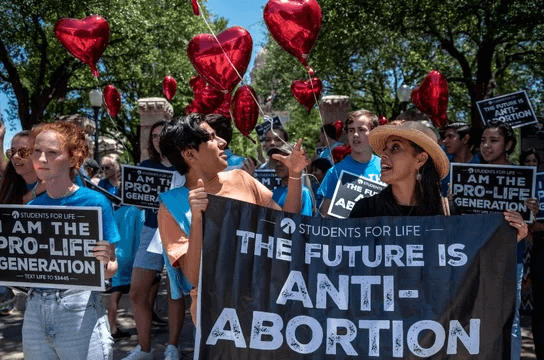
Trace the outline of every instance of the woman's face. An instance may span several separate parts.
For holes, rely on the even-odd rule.
[[[71,168],[75,166],[75,160],[71,159],[67,150],[63,146],[59,139],[56,132],[49,130],[38,134],[34,143],[34,149],[32,155],[32,162],[37,175],[42,180],[53,180],[63,177],[70,176]]]
[[[525,159],[523,165],[526,166],[532,166],[537,167],[538,165],[538,160],[534,154],[529,154]]]
[[[507,157],[507,151],[511,145],[511,143],[505,144],[505,139],[501,132],[499,128],[488,128],[483,131],[481,140],[480,149],[482,156],[487,163],[492,164],[503,164],[508,162]]]
[[[271,149],[275,147],[278,147],[282,145],[284,141],[283,135],[283,131],[279,129],[270,129],[265,135],[264,144],[264,148],[265,152],[267,152]]]
[[[111,159],[107,158],[103,158],[102,163],[102,169],[107,179],[112,179],[116,177],[117,170],[114,163]]]
[[[415,154],[415,152],[409,141],[403,138],[396,136],[390,136],[386,143],[386,147],[382,155],[381,162],[381,181],[391,185],[398,184],[408,181],[414,181],[416,174],[429,156],[425,153]]]
[[[12,148],[8,152],[10,160],[14,167],[16,172],[21,176],[25,176],[34,173],[34,170],[30,156],[31,154],[31,150],[29,147],[29,138],[26,136],[16,136],[12,141]]]
[[[314,166],[313,165],[311,173],[312,171],[312,173],[316,178],[319,183],[321,183],[325,175],[322,170]]]
[[[160,154],[159,143],[160,138],[160,134],[163,128],[163,126],[158,126],[154,129],[153,130],[151,135],[152,139],[153,145],[156,151]]]

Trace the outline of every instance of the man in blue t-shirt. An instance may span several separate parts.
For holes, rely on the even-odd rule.
[[[481,160],[479,154],[474,154],[471,152],[474,142],[474,138],[471,127],[467,123],[461,122],[449,124],[444,127],[444,136],[443,143],[450,163],[469,163],[480,164]],[[442,195],[447,196],[450,180],[450,173],[442,181]]]
[[[280,154],[286,156],[290,155],[293,148],[294,148],[294,144],[288,143],[284,143],[279,146],[270,149],[267,154],[270,160],[269,161],[274,168],[278,177],[282,180],[281,186],[273,190],[273,194],[272,199],[282,208],[284,204],[287,196],[287,185],[289,181],[289,170],[283,163],[272,158],[272,154]],[[303,184],[302,187],[302,194],[301,215],[313,216],[314,210],[314,200],[310,189]]]
[[[320,209],[321,216],[329,217],[327,213],[342,170],[345,170],[355,174],[363,176],[371,180],[379,181],[381,172],[381,159],[374,154],[368,140],[368,136],[371,130],[379,125],[378,118],[374,113],[363,109],[349,113],[345,125],[345,131],[347,132],[348,142],[352,149],[351,154],[347,156],[344,160],[329,169],[318,190],[318,194],[322,196],[323,200]]]

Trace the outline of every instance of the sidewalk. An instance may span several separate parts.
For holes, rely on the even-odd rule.
[[[23,313],[16,309],[12,315],[5,317],[0,317],[0,359],[5,360],[16,360],[23,359],[21,333],[22,329]],[[130,301],[128,295],[124,295],[121,300],[119,308],[118,319],[118,323],[123,330],[127,330],[133,335],[129,338],[118,341],[114,345],[114,354],[113,359],[117,360],[125,357],[138,344],[135,325],[130,308]],[[180,338],[180,359],[193,359],[193,326],[187,306],[184,326]],[[525,360],[536,359],[531,329],[531,318],[528,316],[522,316],[521,320],[523,335],[522,354],[521,359]],[[155,360],[163,359],[164,350],[167,344],[168,338],[168,327],[152,327],[152,346],[155,350]],[[167,314],[167,305],[166,292],[162,285],[158,298],[158,307],[156,310],[160,317],[166,318]],[[104,295],[104,300],[106,300],[108,295]]]

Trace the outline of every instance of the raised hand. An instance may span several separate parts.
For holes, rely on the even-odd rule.
[[[273,154],[272,157],[274,159],[282,162],[289,170],[289,176],[300,177],[302,172],[310,163],[310,161],[306,152],[302,147],[302,139],[298,139],[298,140],[290,155],[286,156],[279,154]]]
[[[202,213],[207,209],[208,203],[207,194],[204,188],[204,184],[202,180],[198,179],[196,188],[190,191],[188,197],[192,214],[193,219],[202,217]]]

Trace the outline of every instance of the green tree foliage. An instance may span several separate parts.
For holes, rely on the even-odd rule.
[[[537,110],[543,109],[544,97],[541,92],[543,70],[544,8],[541,1],[471,0],[416,0],[408,2],[403,0],[374,0],[359,2],[348,0],[318,0],[323,12],[322,29],[315,47],[310,56],[310,64],[326,84],[325,92],[351,96],[353,109],[363,107],[392,118],[400,112],[395,90],[404,83],[412,87],[417,86],[428,72],[434,69],[441,71],[449,80],[450,98],[448,115],[451,120],[472,120],[476,126],[480,125],[475,103],[479,100],[522,89],[527,90]],[[270,38],[266,46],[266,65],[255,72],[255,86],[260,95],[275,88],[278,93],[278,108],[293,103],[289,89],[290,81],[308,77],[295,59],[280,49]]]
[[[182,115],[185,106],[191,101],[192,94],[188,81],[195,73],[186,55],[186,44],[198,33],[209,32],[202,19],[193,15],[190,3],[186,0],[130,0],[118,1],[82,0],[0,0],[0,90],[9,95],[11,116],[19,118],[23,128],[27,129],[42,121],[50,121],[57,115],[77,113],[92,114],[88,96],[89,90],[111,84],[115,85],[122,95],[122,109],[117,119],[110,118],[101,110],[100,131],[105,134],[113,134],[123,142],[130,157],[135,161],[139,161],[139,120],[137,99],[148,97],[162,97],[162,78],[169,73],[178,81],[178,91],[172,102],[176,115]],[[92,14],[99,14],[107,19],[111,29],[110,42],[98,65],[101,77],[94,79],[88,67],[70,55],[55,38],[53,27],[59,18],[82,18]],[[215,31],[221,31],[226,25],[225,19],[218,19],[213,25]]]

